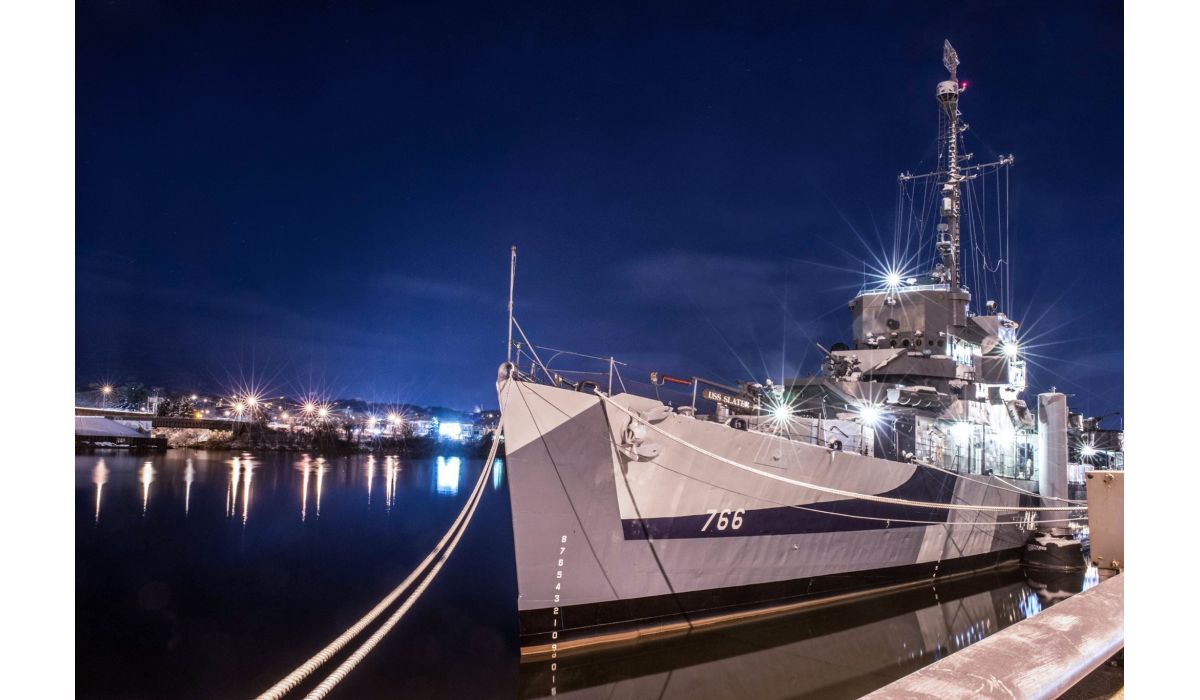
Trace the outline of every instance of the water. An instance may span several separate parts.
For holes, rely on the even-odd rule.
[[[76,674],[78,695],[89,697],[247,697],[268,687],[345,629],[392,589],[431,550],[461,508],[480,473],[482,461],[448,456],[425,460],[235,453],[174,450],[154,456],[115,454],[76,456]],[[1012,624],[1097,581],[1095,571],[1051,580],[1017,570],[988,574],[835,607],[602,653],[520,664],[517,640],[516,587],[508,498],[500,460],[469,530],[437,579],[395,629],[339,687],[335,697],[417,696],[422,697],[541,697],[553,694],[587,697],[857,697]]]
[[[162,697],[245,697],[266,689],[345,629],[397,585],[430,551],[459,512],[480,473],[483,461],[453,458],[399,461],[389,480],[389,462],[360,455],[305,461],[301,455],[270,453],[255,455],[174,450],[154,456],[94,455],[76,457],[76,626],[77,692],[83,696]],[[459,697],[517,693],[519,668],[515,603],[517,595],[508,500],[502,477],[489,484],[468,532],[436,580],[400,624],[339,687],[341,697],[389,695]]]

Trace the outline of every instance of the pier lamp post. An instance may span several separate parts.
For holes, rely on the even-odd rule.
[[[106,384],[101,387],[101,391],[103,398],[103,405],[106,409],[108,406],[109,396],[110,396],[114,388],[110,385]]]

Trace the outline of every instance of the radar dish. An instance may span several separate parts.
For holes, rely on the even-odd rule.
[[[949,72],[951,80],[957,81],[956,69],[960,63],[956,52],[948,39],[944,41],[943,63],[945,67]]]

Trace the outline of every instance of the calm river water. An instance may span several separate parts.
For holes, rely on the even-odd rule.
[[[450,456],[421,460],[171,450],[157,455],[101,454],[76,456],[76,676],[80,697],[249,697],[265,689],[330,641],[384,596],[430,551],[460,510],[484,466],[481,461]],[[1095,572],[1051,579],[1014,569],[855,603],[603,654],[560,658],[553,672],[548,662],[519,664],[515,607],[517,596],[508,497],[500,459],[469,530],[437,579],[389,636],[339,686],[332,697],[543,697],[551,694],[586,697],[856,697],[988,635],[1096,582]]]

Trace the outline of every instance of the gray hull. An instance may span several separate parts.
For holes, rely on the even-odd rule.
[[[1014,515],[938,509],[847,499],[782,482],[731,466],[699,450],[650,434],[636,451],[629,443],[630,416],[592,394],[515,380],[501,391],[518,576],[522,647],[528,653],[557,653],[585,640],[627,638],[757,606],[813,600],[996,566],[1017,557],[1027,534]],[[863,494],[886,495],[917,502],[1010,506],[1029,505],[998,478],[975,476],[968,480],[941,470],[835,450],[671,413],[654,424],[693,446],[766,473]],[[647,416],[659,402],[621,393],[612,402]]]

